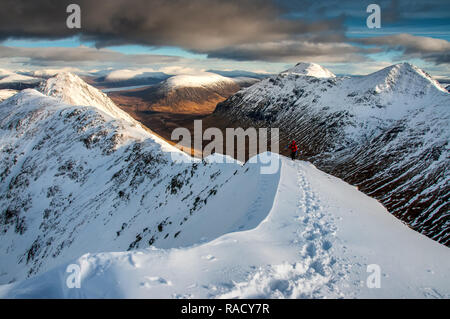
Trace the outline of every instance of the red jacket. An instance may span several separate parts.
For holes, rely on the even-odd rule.
[[[295,141],[292,141],[288,147],[290,148],[292,152],[297,152],[298,148],[298,147]]]

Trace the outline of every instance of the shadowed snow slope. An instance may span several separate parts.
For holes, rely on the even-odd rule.
[[[390,214],[375,200],[368,197],[344,182],[318,170],[312,165],[305,162],[292,162],[283,157],[280,176],[272,209],[266,218],[254,229],[226,234],[210,242],[185,248],[163,249],[150,248],[136,251],[111,253],[87,254],[72,262],[81,266],[81,289],[68,289],[66,285],[66,264],[58,267],[40,276],[22,282],[0,286],[0,296],[11,298],[47,297],[54,298],[229,298],[286,298],[385,297],[389,298],[416,297],[450,298],[450,253],[449,249],[408,228]],[[370,288],[366,286],[368,264],[377,264],[381,269],[380,288]]]

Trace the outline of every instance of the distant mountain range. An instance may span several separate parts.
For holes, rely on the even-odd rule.
[[[161,72],[146,72],[135,75],[133,72],[123,74],[119,71],[114,71],[106,74],[101,75],[97,77],[93,76],[89,76],[91,84],[97,87],[111,88],[120,87],[134,86],[141,85],[152,85],[157,84],[172,76]]]
[[[0,89],[8,89],[19,90],[27,88],[32,88],[38,86],[42,79],[42,78],[33,77],[9,71],[9,70],[0,69]]]

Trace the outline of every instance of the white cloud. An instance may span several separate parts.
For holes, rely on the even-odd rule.
[[[128,69],[123,69],[115,70],[111,72],[106,76],[105,80],[108,81],[115,81],[126,80],[148,76],[148,73],[158,72],[155,69],[151,68],[143,68],[141,69],[132,70]]]
[[[168,74],[174,75],[185,74],[195,74],[200,73],[204,71],[204,69],[200,68],[189,67],[183,66],[179,66],[173,65],[175,66],[168,66],[160,68],[160,71],[165,73]]]

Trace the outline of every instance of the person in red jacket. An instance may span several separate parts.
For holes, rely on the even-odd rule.
[[[293,141],[292,139],[291,143],[285,148],[289,148],[291,151],[291,159],[294,160],[295,160],[298,150],[298,147],[294,139]]]

